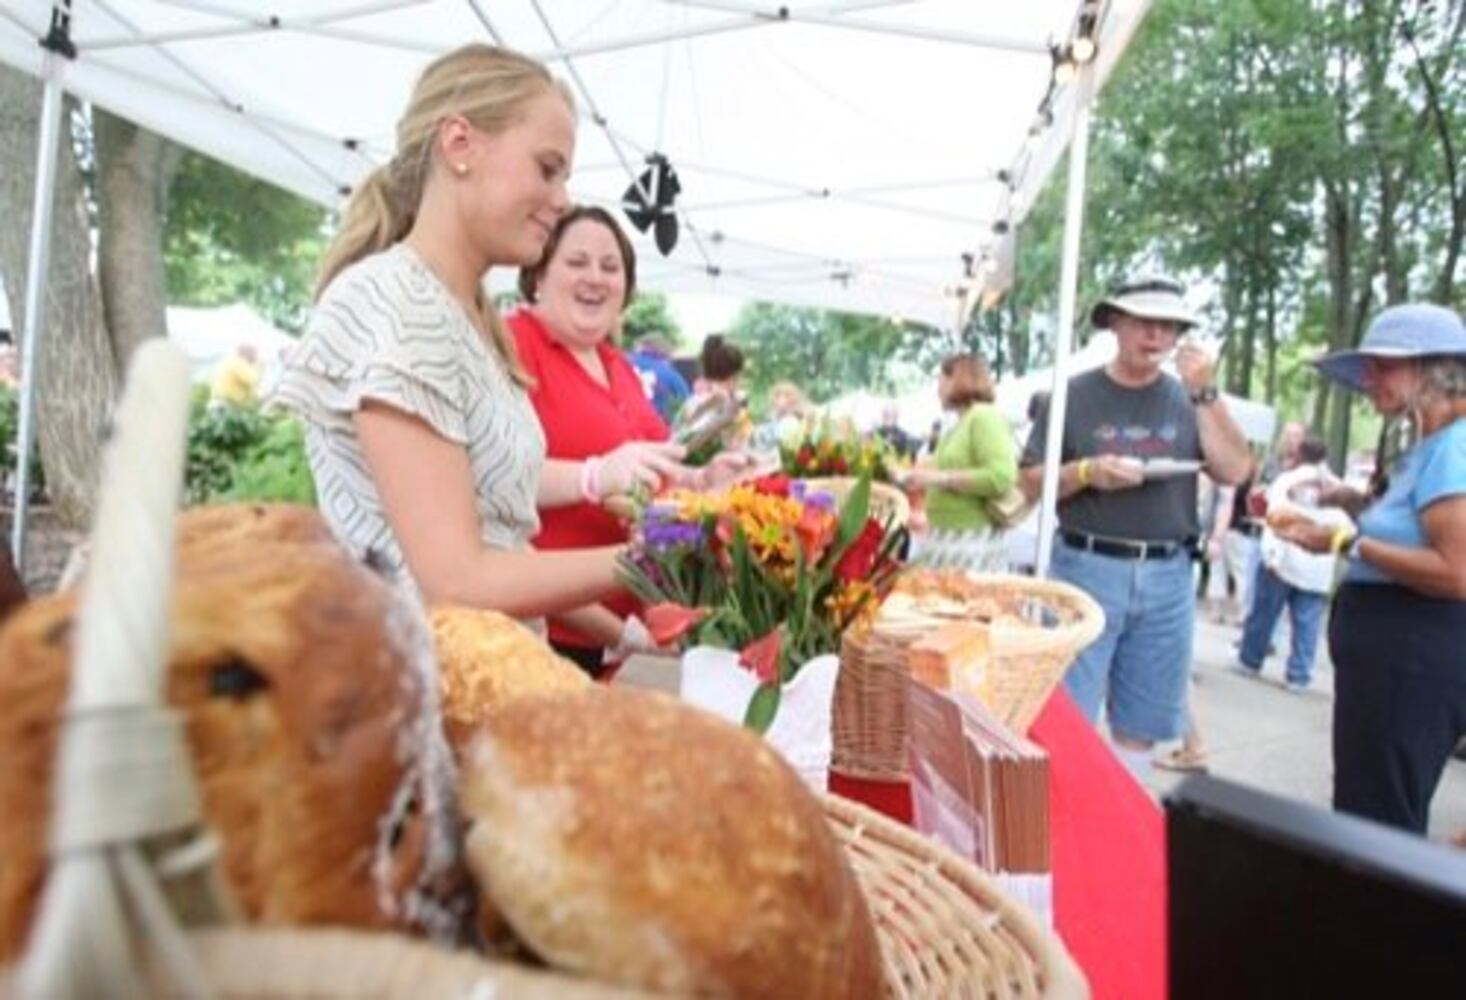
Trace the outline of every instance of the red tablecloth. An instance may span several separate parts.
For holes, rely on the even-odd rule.
[[[1159,1000],[1166,995],[1166,887],[1164,826],[1160,809],[1126,771],[1060,687],[1032,727],[1029,736],[1050,752],[1050,795],[1055,914],[1058,932],[1087,977],[1095,1000]],[[908,824],[911,820],[911,799],[908,785],[860,781],[831,774],[831,791],[864,803]]]

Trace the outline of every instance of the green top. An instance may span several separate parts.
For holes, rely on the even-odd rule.
[[[1007,423],[994,405],[978,403],[969,407],[956,424],[941,440],[935,452],[935,466],[942,471],[961,470],[971,474],[971,487],[961,492],[936,488],[929,489],[926,501],[927,518],[932,528],[953,531],[982,531],[990,526],[983,505],[985,500],[1005,496],[1017,484],[1017,467],[1014,443]]]

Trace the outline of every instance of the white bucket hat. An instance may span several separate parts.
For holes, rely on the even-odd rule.
[[[1198,316],[1184,303],[1184,289],[1177,281],[1163,277],[1142,277],[1129,280],[1115,288],[1094,306],[1090,315],[1092,326],[1101,329],[1110,329],[1111,313],[1116,311],[1146,319],[1173,321],[1183,329],[1198,326]]]

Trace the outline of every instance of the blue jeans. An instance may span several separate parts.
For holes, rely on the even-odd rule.
[[[1177,738],[1183,731],[1188,673],[1192,657],[1195,601],[1191,584],[1191,559],[1183,552],[1165,559],[1127,560],[1078,550],[1058,540],[1055,546],[1050,575],[1085,590],[1102,608],[1106,619],[1104,632],[1071,664],[1064,683],[1086,717],[1095,722],[1104,706],[1113,734],[1137,740],[1153,742]]]
[[[1270,641],[1285,605],[1290,612],[1292,637],[1286,667],[1286,680],[1303,686],[1310,683],[1327,595],[1300,589],[1287,583],[1269,568],[1261,566],[1255,580],[1255,592],[1253,601],[1244,623],[1239,657],[1244,667],[1255,671],[1260,670]]]

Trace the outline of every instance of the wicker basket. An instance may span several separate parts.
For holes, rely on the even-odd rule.
[[[870,514],[882,523],[890,522],[893,527],[904,527],[910,518],[910,502],[904,492],[892,485],[878,482],[871,482]],[[842,504],[859,479],[852,477],[828,477],[802,480],[812,489],[830,493],[838,506]]]
[[[906,651],[917,635],[892,635],[873,629],[852,629],[844,634],[841,645],[841,667],[836,686],[832,728],[833,732],[832,770],[849,777],[879,781],[905,781],[909,775],[906,754],[908,716]]]
[[[935,843],[858,804],[829,795],[823,799],[827,818],[844,848],[868,898],[877,928],[890,997],[1083,998],[1089,994],[1084,978],[1060,942],[1002,894],[987,876]],[[451,952],[399,935],[324,928],[196,930],[188,936],[219,997],[341,997],[496,996],[520,998],[614,998],[646,995],[543,969],[535,969],[466,952]]]
[[[1057,618],[1057,625],[1040,629],[995,627],[986,668],[981,678],[959,677],[959,686],[976,694],[998,719],[1016,733],[1024,735],[1075,657],[1103,631],[1104,613],[1088,595],[1066,583],[1017,575],[993,574],[957,578],[962,596],[985,615],[996,609],[1006,614],[1017,614],[1036,605]],[[842,645],[842,662],[835,702],[833,770],[850,777],[892,781],[905,780],[910,773],[907,760],[906,649],[921,633],[884,632],[878,628],[862,635],[847,635]]]
[[[202,831],[176,720],[157,707],[162,691],[153,641],[163,633],[173,553],[172,521],[181,461],[187,390],[187,362],[174,346],[159,341],[138,349],[107,455],[95,562],[80,626],[83,631],[72,700],[61,752],[89,751],[58,785],[58,824],[75,826],[76,796],[96,793],[101,763],[130,756],[149,761],[158,784],[145,817],[118,807],[119,799],[87,829],[89,840],[55,856],[25,959],[35,987],[76,995],[197,992],[232,997],[434,996],[609,997],[630,995],[598,984],[459,952],[448,952],[399,935],[324,929],[241,928],[222,925],[232,912],[214,894],[209,866],[162,875],[196,850],[177,850],[181,836]],[[830,797],[824,800],[827,817],[851,860],[875,917],[889,989],[893,996],[1084,997],[1088,989],[1065,949],[972,867],[941,847],[862,807]],[[87,636],[115,618],[122,624],[115,646],[86,645]],[[172,476],[160,476],[137,455],[173,454]],[[183,932],[178,915],[215,922],[215,929]],[[14,969],[0,969],[0,996],[15,995]],[[111,709],[111,729],[98,731],[91,716]],[[112,601],[116,594],[146,595],[147,601]],[[112,691],[93,684],[94,676],[114,680]],[[167,864],[152,863],[165,845],[171,853]],[[147,952],[143,969],[131,968],[139,950]],[[124,741],[105,749],[99,733]],[[114,786],[131,796],[135,785]],[[134,948],[143,936],[151,947]]]

